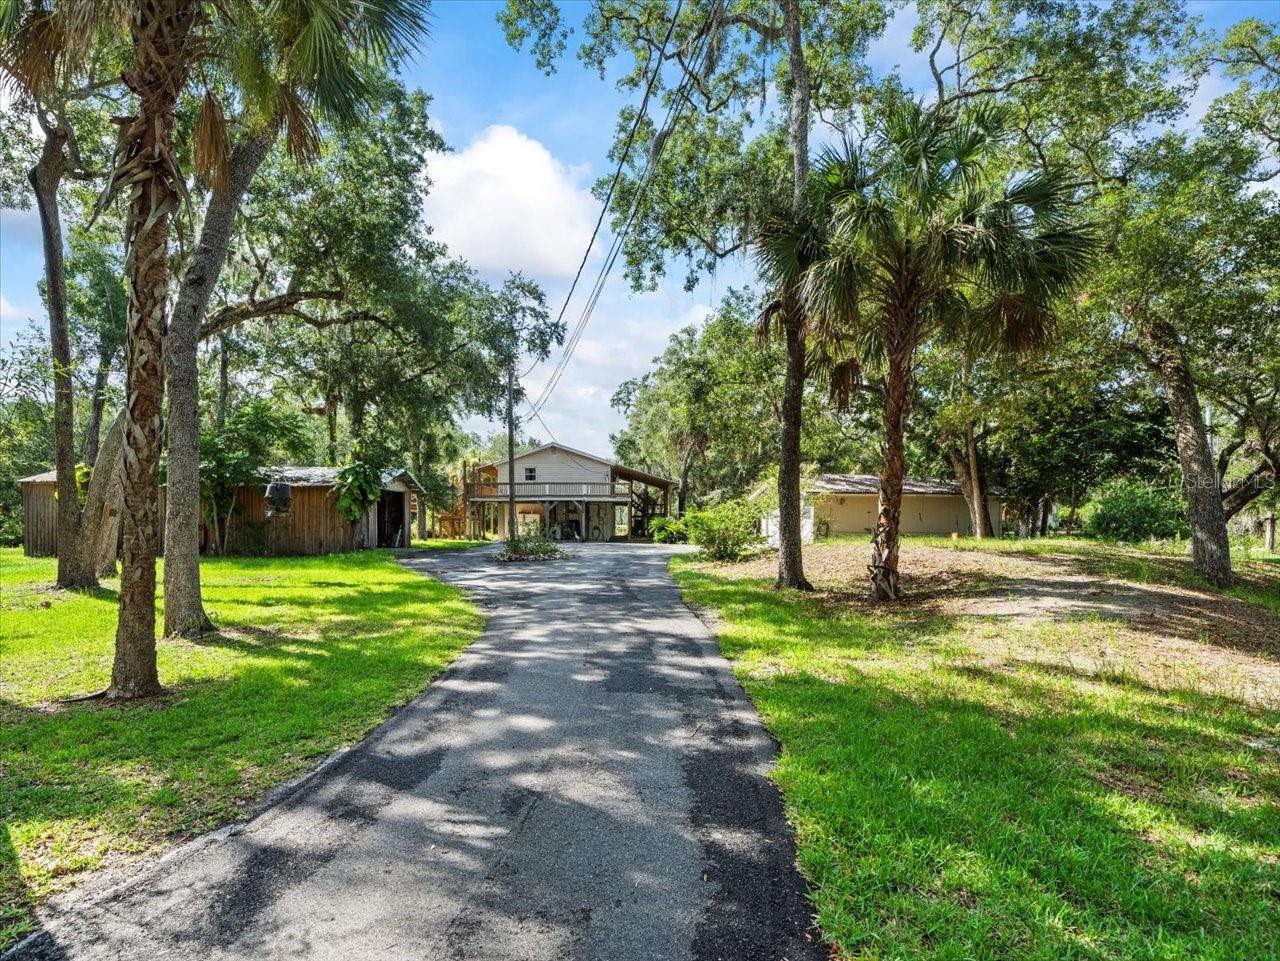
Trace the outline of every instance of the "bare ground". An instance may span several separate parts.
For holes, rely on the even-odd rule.
[[[1264,707],[1280,708],[1280,616],[1265,606],[1195,585],[1186,559],[1119,548],[1092,552],[1004,553],[903,543],[901,562],[904,599],[891,607],[870,598],[866,585],[867,544],[857,541],[812,544],[805,549],[805,573],[816,588],[814,600],[836,613],[932,615],[956,626],[979,661],[992,668],[1034,661],[1096,676],[1123,676],[1164,689],[1187,688]],[[772,578],[776,573],[776,553],[767,553],[737,564],[699,564],[707,571],[736,578]],[[1280,597],[1280,567],[1256,563],[1242,565],[1242,581],[1256,592]],[[1144,575],[1141,582],[1116,575],[1130,569]]]

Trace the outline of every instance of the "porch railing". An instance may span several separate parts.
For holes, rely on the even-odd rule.
[[[536,500],[555,498],[569,499],[587,497],[629,497],[630,485],[626,482],[516,482],[514,486],[516,498]],[[468,500],[475,498],[508,498],[510,485],[506,482],[482,482],[471,482],[466,485],[466,496]]]

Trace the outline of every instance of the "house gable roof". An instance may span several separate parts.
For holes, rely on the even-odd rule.
[[[600,465],[612,468],[615,464],[607,459],[555,442],[551,442],[521,453],[517,453],[513,459],[517,463],[523,459],[548,450],[559,450],[573,457],[581,457],[592,461]],[[475,469],[481,469],[507,463],[507,458],[504,457],[493,461],[477,465]]]
[[[615,470],[622,477],[656,485],[674,485],[674,481],[651,473],[622,465],[602,457],[579,450],[557,442],[550,442],[528,451],[514,455],[513,462],[518,463],[524,458],[549,450],[559,450],[573,458],[584,458],[602,466]],[[476,465],[476,471],[506,463],[506,457],[490,462]]]

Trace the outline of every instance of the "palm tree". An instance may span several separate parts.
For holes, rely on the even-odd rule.
[[[983,104],[958,115],[907,101],[887,109],[863,145],[846,144],[819,157],[809,184],[806,225],[794,234],[801,257],[770,254],[770,263],[791,263],[791,283],[816,340],[844,353],[847,362],[837,371],[836,387],[847,387],[848,374],[872,370],[882,373],[884,445],[877,519],[869,568],[874,595],[891,601],[900,595],[898,562],[905,437],[916,348],[932,338],[951,339],[989,351],[1029,352],[1043,347],[1053,336],[1055,306],[1078,285],[1089,265],[1095,245],[1090,227],[1076,220],[1077,200],[1067,176],[1049,170],[1013,176],[1006,169],[1008,128],[1000,109]]]
[[[327,3],[212,0],[5,0],[0,5],[0,37],[8,77],[35,97],[65,72],[65,66],[114,34],[128,36],[129,61],[121,79],[137,101],[134,115],[116,119],[120,135],[100,207],[120,198],[125,202],[125,277],[128,294],[124,452],[123,555],[115,659],[107,698],[150,696],[160,691],[155,654],[155,569],[159,518],[157,472],[161,454],[165,340],[170,282],[169,239],[172,220],[187,196],[173,135],[179,97],[197,84],[205,89],[192,152],[197,172],[219,193],[226,190],[229,173],[227,124],[218,91],[230,87],[250,125],[282,124],[293,152],[304,157],[317,148],[313,110],[348,119],[357,113],[369,89],[362,67],[370,60],[391,58],[407,48],[424,27],[425,0],[331,0]]]

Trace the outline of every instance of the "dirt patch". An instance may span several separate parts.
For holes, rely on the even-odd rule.
[[[1117,566],[1105,555],[1092,557],[1068,553],[1020,554],[943,548],[905,542],[901,553],[902,601],[891,606],[870,597],[867,586],[868,545],[849,541],[806,546],[804,571],[816,589],[814,601],[833,611],[860,611],[868,614],[941,615],[958,623],[981,661],[989,665],[1036,663],[1099,677],[1131,679],[1163,689],[1186,688],[1263,705],[1280,706],[1280,617],[1266,608],[1225,594],[1177,583],[1188,579],[1177,558],[1157,557],[1159,576],[1175,583],[1139,583],[1104,573]],[[698,565],[709,572],[737,579],[772,579],[776,574],[776,554],[767,553],[739,563]],[[1273,584],[1256,573],[1246,574],[1268,591]]]

